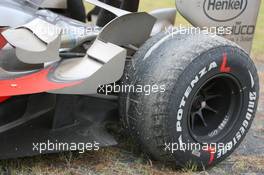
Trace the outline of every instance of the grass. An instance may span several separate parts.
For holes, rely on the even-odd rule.
[[[260,10],[257,23],[256,32],[254,39],[252,51],[252,56],[256,59],[260,61],[264,61],[264,3],[263,1],[260,7]],[[155,0],[157,1],[149,0],[142,0],[143,3],[140,4],[140,11],[150,11],[160,8],[175,7],[175,5],[174,0]],[[178,12],[176,20],[176,25],[182,24],[185,25],[189,24]]]
[[[259,13],[258,20],[256,30],[256,32],[253,44],[253,48],[252,53],[256,59],[260,61],[264,61],[264,3],[263,1],[260,7],[260,11]]]
[[[150,160],[145,156],[140,154],[129,140],[122,138],[121,143],[118,147],[104,148],[97,152],[89,152],[84,154],[68,153],[63,153],[50,155],[38,156],[27,158],[4,161],[0,161],[0,175],[7,171],[10,174],[26,175],[31,174],[39,174],[44,175],[48,174],[65,175],[88,175],[99,174],[108,175],[112,174],[129,175],[138,174],[147,175],[151,174],[156,175],[165,175],[169,174],[178,175],[191,175],[196,173],[191,172],[190,169],[195,169],[195,167],[187,168],[189,167],[177,171],[172,167],[164,165],[158,162],[154,162]],[[264,173],[264,159],[260,157],[245,157],[233,156],[228,160],[214,169],[216,175],[219,172],[224,174],[225,170],[229,163],[232,164],[231,171],[235,174],[241,174],[239,173],[249,170],[259,170]],[[264,60],[264,4],[262,3],[260,10],[254,43],[252,53],[253,57],[258,60]],[[174,0],[142,0],[140,7],[140,11],[150,11],[159,8],[174,7]],[[178,14],[176,25],[181,24],[189,24],[183,17]],[[87,4],[86,4],[87,8],[92,8]],[[207,174],[207,172],[203,172],[202,174]]]
[[[140,175],[138,174],[147,175],[151,174],[160,175],[174,174],[185,175],[192,175],[191,171],[180,171],[176,172],[174,168],[168,167],[157,162],[153,162],[139,154],[132,154],[133,151],[128,149],[133,147],[130,145],[125,145],[122,142],[121,147],[104,148],[99,151],[95,152],[89,152],[84,154],[70,153],[72,152],[49,155],[40,156],[36,156],[32,158],[26,158],[0,162],[0,174],[5,171],[11,174],[26,175],[30,174],[43,175],[49,174],[64,175],[92,175],[96,174],[111,175],[113,174],[118,175]]]
[[[7,172],[12,175],[84,175],[193,175],[198,174],[191,170],[196,170],[195,167],[189,166],[181,170],[177,170],[173,167],[162,165],[161,163],[152,161],[141,155],[136,154],[124,147],[113,147],[111,148],[105,148],[95,152],[89,152],[84,154],[70,153],[63,153],[50,155],[38,156],[31,158],[26,158],[0,162],[0,174]],[[250,172],[264,172],[264,160],[262,157],[252,156],[237,156],[237,155],[230,158],[213,169],[210,173],[211,174],[233,174],[238,174]],[[208,172],[202,172],[199,174],[209,174]]]

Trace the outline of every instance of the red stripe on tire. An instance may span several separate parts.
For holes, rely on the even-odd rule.
[[[227,53],[223,53],[222,66],[221,64],[220,72],[224,73],[228,73],[232,70],[231,69],[228,65],[228,62]]]
[[[208,165],[211,165],[215,159],[215,156],[214,158],[216,151],[217,150],[213,147],[208,147],[208,148],[203,151],[205,151],[209,153],[210,155],[210,156],[209,160]]]

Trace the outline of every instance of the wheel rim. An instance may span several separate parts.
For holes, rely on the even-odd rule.
[[[222,74],[214,77],[210,79],[203,84],[199,90],[197,90],[191,102],[191,107],[189,110],[188,118],[188,122],[189,130],[193,138],[198,142],[216,142],[227,135],[234,125],[238,119],[242,104],[242,99],[243,93],[241,93],[241,87],[239,83],[236,78],[230,75],[226,74]]]

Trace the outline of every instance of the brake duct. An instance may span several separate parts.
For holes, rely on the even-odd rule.
[[[122,77],[124,69],[127,52],[123,47],[126,47],[130,45],[133,45],[137,47],[141,46],[149,37],[153,27],[155,23],[155,18],[146,13],[130,13],[117,18],[105,26],[100,33],[91,48],[87,51],[87,55],[83,58],[72,60],[67,60],[62,62],[54,72],[54,77],[60,80],[82,78],[81,76],[84,72],[88,75],[83,82],[75,86],[56,90],[54,91],[50,91],[51,93],[62,94],[96,94],[99,87],[101,85],[112,83],[118,81]],[[142,26],[142,28],[135,27],[137,26]]]

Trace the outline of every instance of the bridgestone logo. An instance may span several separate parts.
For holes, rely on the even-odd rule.
[[[209,1],[208,4],[207,10],[209,11],[210,10],[241,10],[243,9],[243,5],[245,0],[207,0]]]

